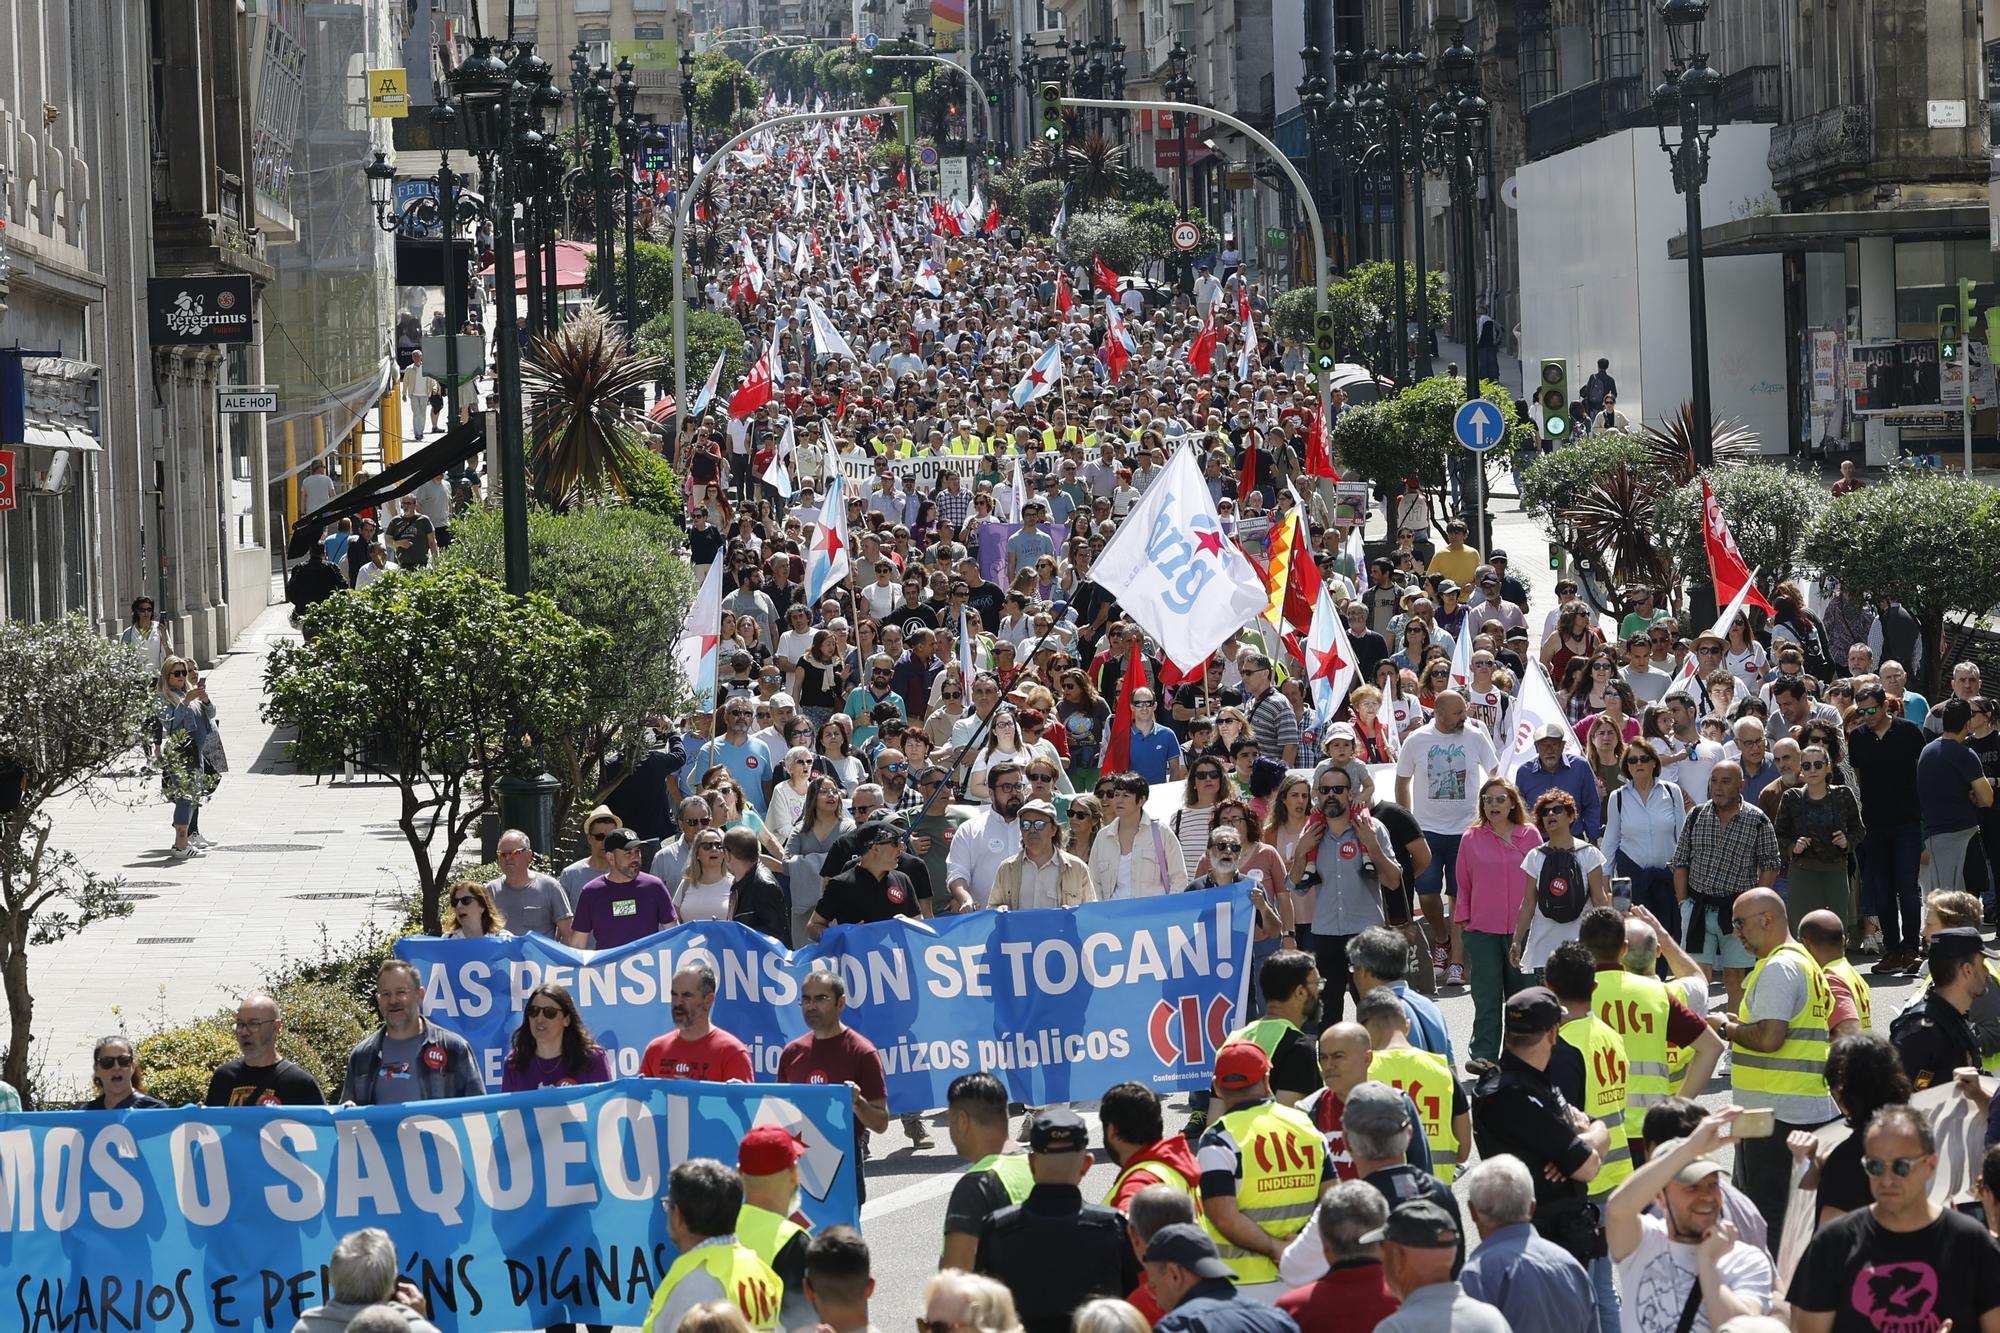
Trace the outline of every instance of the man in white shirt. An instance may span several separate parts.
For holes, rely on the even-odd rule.
[[[1417,877],[1415,887],[1431,935],[1434,965],[1441,973],[1450,966],[1450,930],[1443,897],[1448,892],[1455,895],[1455,866],[1461,835],[1477,822],[1479,787],[1485,776],[1496,771],[1499,762],[1491,739],[1480,725],[1468,722],[1466,697],[1454,690],[1437,695],[1432,720],[1411,733],[1404,741],[1397,763],[1396,801],[1415,816],[1434,857],[1431,866]]]
[[[327,474],[326,462],[323,458],[314,461],[299,482],[300,513],[309,514],[330,502],[334,497],[336,489],[333,481]]]
[[[987,771],[993,803],[960,826],[952,840],[946,863],[947,884],[950,900],[949,911],[957,913],[987,908],[994,880],[1002,863],[1022,849],[1019,815],[1026,800],[1027,783],[1023,766],[1004,760]]]
[[[1660,702],[1671,685],[1671,676],[1651,664],[1652,642],[1648,634],[1642,632],[1632,635],[1627,641],[1626,664],[1620,673],[1631,689],[1636,700],[1642,704]]]

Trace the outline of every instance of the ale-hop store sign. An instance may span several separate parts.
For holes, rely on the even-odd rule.
[[[198,275],[149,279],[148,300],[151,343],[157,346],[230,344],[251,342],[254,299],[252,280],[248,275]]]

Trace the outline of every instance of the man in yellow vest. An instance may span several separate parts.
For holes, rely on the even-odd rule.
[[[1321,982],[1314,956],[1296,949],[1271,953],[1260,965],[1258,979],[1266,1016],[1230,1033],[1224,1043],[1245,1042],[1258,1046],[1272,1062],[1271,1085],[1276,1102],[1291,1107],[1322,1086],[1314,1041],[1303,1029],[1316,1026],[1321,1012]]]
[[[1735,1175],[1738,1185],[1763,1213],[1772,1236],[1782,1235],[1789,1198],[1791,1156],[1785,1141],[1792,1130],[1809,1130],[1834,1119],[1835,1111],[1823,1073],[1830,1042],[1831,995],[1820,965],[1790,935],[1783,899],[1771,889],[1759,888],[1743,892],[1732,905],[1732,928],[1757,961],[1745,980],[1741,1004],[1734,1015],[1715,1015],[1709,1021],[1731,1048],[1731,1079],[1736,1105],[1773,1111],[1777,1124],[1772,1136],[1742,1139],[1737,1146]]]
[[[948,1132],[955,1151],[971,1164],[954,1187],[947,1205],[940,1269],[973,1270],[980,1235],[988,1216],[1025,1199],[1034,1185],[1027,1157],[1013,1150],[1007,1113],[1007,1089],[990,1073],[979,1071],[960,1076],[947,1088]]]
[[[1159,1096],[1141,1083],[1127,1081],[1105,1090],[1098,1112],[1106,1150],[1120,1170],[1103,1203],[1125,1214],[1133,1197],[1150,1185],[1167,1185],[1186,1193],[1199,1209],[1198,1176],[1194,1154],[1184,1133],[1166,1134]]]
[[[1830,1030],[1830,1041],[1872,1029],[1872,988],[1846,957],[1847,940],[1844,924],[1838,914],[1828,909],[1818,909],[1806,914],[1798,925],[1798,941],[1821,967],[1826,976],[1837,1017]]]
[[[789,1131],[775,1124],[752,1128],[739,1145],[738,1166],[744,1196],[735,1227],[738,1241],[751,1248],[785,1285],[781,1310],[782,1327],[790,1329],[815,1321],[805,1288],[805,1257],[810,1235],[808,1229],[791,1218],[801,1182],[797,1163],[806,1152],[804,1144]]]
[[[1697,1008],[1706,993],[1706,980],[1673,942],[1640,917],[1641,906],[1629,918],[1608,907],[1587,908],[1580,920],[1578,942],[1587,950],[1595,970],[1592,1007],[1597,1017],[1623,1038],[1627,1059],[1625,1130],[1630,1141],[1638,1138],[1647,1109],[1675,1094],[1673,1073],[1678,1051],[1689,1098],[1701,1095],[1725,1047]],[[1669,948],[1677,982],[1664,984],[1653,974],[1663,945]],[[1698,986],[1679,982],[1683,962]]]
[[[737,1305],[753,1330],[778,1329],[784,1285],[766,1262],[736,1236],[735,1229],[744,1199],[739,1173],[715,1159],[695,1158],[675,1166],[670,1173],[666,1205],[669,1237],[680,1252],[653,1296],[643,1326],[647,1333],[676,1333],[685,1314],[700,1305],[725,1299]]]
[[[1269,1060],[1260,1047],[1240,1041],[1223,1046],[1215,1061],[1214,1087],[1223,1104],[1223,1115],[1202,1134],[1196,1153],[1204,1224],[1244,1296],[1271,1304],[1287,1288],[1279,1278],[1278,1263],[1289,1241],[1305,1228],[1318,1201],[1325,1165],[1324,1141],[1312,1121],[1301,1112],[1271,1100]]]
[[[1632,1163],[1627,1134],[1627,1059],[1625,1042],[1616,1031],[1592,1013],[1596,974],[1589,951],[1573,940],[1557,946],[1544,967],[1545,982],[1563,1007],[1564,1019],[1560,1027],[1557,1059],[1551,1063],[1552,1081],[1568,1100],[1606,1130],[1609,1141],[1597,1173],[1587,1185],[1587,1198],[1601,1208],[1612,1189],[1631,1175]],[[1601,1255],[1586,1265],[1596,1292],[1600,1333],[1619,1333],[1619,1305],[1611,1260]]]
[[[1415,1107],[1431,1156],[1431,1173],[1449,1185],[1471,1143],[1471,1103],[1444,1056],[1416,1047],[1409,1039],[1409,1018],[1400,998],[1386,987],[1375,987],[1357,1000],[1356,1021],[1368,1032],[1372,1053],[1366,1077],[1388,1084],[1407,1095]]]

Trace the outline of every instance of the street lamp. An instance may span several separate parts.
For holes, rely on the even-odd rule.
[[[1195,82],[1188,72],[1190,53],[1177,41],[1167,56],[1170,75],[1164,86],[1169,100],[1184,103],[1192,103],[1195,95]],[[1175,123],[1179,152],[1179,191],[1178,200],[1180,213],[1185,216],[1189,209],[1189,172],[1187,126],[1187,116],[1183,113],[1176,113]]]
[[[694,63],[691,51],[683,45],[679,59],[681,96],[683,101],[687,168],[690,178],[693,172],[694,150],[693,108],[696,92],[693,74]]]
[[[583,95],[585,124],[588,131],[588,175],[593,199],[593,228],[598,271],[599,301],[607,311],[615,311],[617,304],[616,278],[612,252],[614,223],[611,203],[612,175],[612,127],[616,98],[610,86],[611,71],[602,63],[589,75],[589,84]]]
[[[914,61],[905,65],[905,82],[909,103],[910,113],[905,122],[905,189],[913,196],[916,192],[917,182],[912,158],[916,116],[915,100],[916,68]],[[902,31],[901,40],[907,53],[915,53],[917,49],[917,35],[913,27],[907,26]]]
[[[1476,302],[1478,183],[1491,107],[1478,91],[1476,58],[1458,24],[1440,19],[1439,30],[1450,35],[1450,43],[1438,58],[1439,96],[1430,113],[1425,147],[1434,168],[1449,181],[1460,252],[1456,263],[1455,306],[1465,351],[1465,394],[1467,403],[1482,397],[1476,349],[1478,315]],[[1483,454],[1473,456],[1471,506],[1481,551],[1487,549]]]
[[[624,190],[624,274],[623,319],[628,338],[635,336],[637,330],[635,218],[637,203],[637,159],[644,131],[634,115],[638,88],[633,77],[633,63],[628,55],[619,61],[616,100],[620,118],[616,128]]]
[[[1716,130],[1716,105],[1721,76],[1708,64],[1702,29],[1709,10],[1708,0],[1664,0],[1659,12],[1669,38],[1673,64],[1652,95],[1661,148],[1669,156],[1674,186],[1686,199],[1688,306],[1694,461],[1697,468],[1708,468],[1713,462],[1701,202],[1701,189],[1707,180],[1711,142]],[[1678,141],[1669,141],[1668,129],[1678,127]]]

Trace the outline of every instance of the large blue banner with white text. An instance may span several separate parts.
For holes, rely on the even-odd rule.
[[[469,1040],[489,1085],[496,1085],[527,994],[537,985],[554,982],[568,988],[595,1040],[612,1052],[617,1073],[635,1075],[647,1043],[673,1028],[669,990],[676,967],[689,958],[705,959],[718,974],[718,995],[710,1020],[748,1044],[758,1079],[775,1080],[783,1046],[807,1031],[798,1005],[799,981],[811,969],[836,969],[849,990],[845,1020],[882,1051],[891,1109],[899,1113],[942,1108],[950,1081],[971,1070],[991,1071],[1028,1103],[1097,1098],[1111,1084],[1132,1079],[1163,1092],[1207,1087],[1214,1054],[1244,1000],[1252,921],[1247,886],[1044,911],[983,912],[834,928],[819,942],[790,954],[761,933],[729,921],[686,924],[615,949],[583,952],[535,935],[506,940],[402,939],[395,952],[420,968],[426,1016]]]
[[[734,1166],[739,1139],[753,1126],[778,1123],[802,1138],[800,1211],[816,1227],[857,1222],[853,1115],[847,1089],[622,1080],[608,1084],[375,1108],[207,1108],[0,1115],[0,1327],[27,1333],[288,1333],[302,1311],[330,1301],[324,1268],[339,1237],[363,1227],[381,1227],[393,1238],[403,1276],[425,1295],[431,1320],[445,1333],[499,1333],[569,1322],[638,1325],[675,1251],[661,1204],[670,1168],[692,1157],[713,1157]]]

